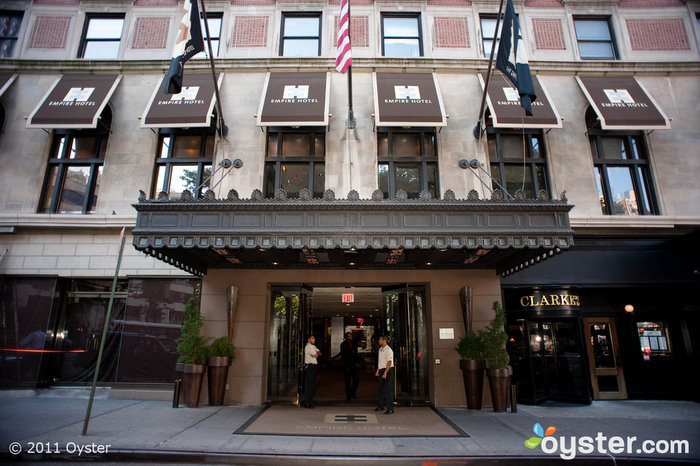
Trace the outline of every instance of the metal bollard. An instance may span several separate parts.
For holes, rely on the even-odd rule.
[[[512,384],[510,388],[511,410],[512,413],[517,413],[517,386],[516,384]]]
[[[178,379],[174,381],[174,389],[172,407],[174,408],[178,408],[179,406],[179,402],[181,385],[182,379]]]

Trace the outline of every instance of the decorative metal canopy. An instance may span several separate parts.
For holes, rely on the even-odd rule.
[[[187,191],[178,199],[171,199],[163,192],[154,200],[148,200],[143,192],[134,206],[137,211],[137,219],[133,234],[133,244],[136,249],[196,275],[205,274],[208,268],[461,268],[495,269],[499,273],[544,258],[574,244],[568,213],[572,207],[563,192],[559,200],[550,199],[542,190],[536,200],[526,199],[522,191],[515,192],[515,199],[506,200],[500,190],[495,191],[490,199],[481,199],[473,189],[465,200],[457,200],[452,191],[447,191],[442,199],[433,199],[426,191],[417,199],[409,199],[406,193],[399,190],[395,198],[385,200],[382,191],[376,190],[370,199],[361,199],[356,191],[351,191],[345,199],[336,199],[332,190],[326,190],[322,198],[313,198],[308,190],[303,189],[297,198],[290,199],[283,190],[278,190],[274,198],[265,198],[260,190],[255,190],[249,199],[240,199],[235,189],[230,191],[226,199],[216,199],[210,190],[199,200]]]

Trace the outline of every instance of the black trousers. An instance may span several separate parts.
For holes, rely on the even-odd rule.
[[[305,380],[304,397],[302,406],[311,405],[313,397],[315,390],[315,386],[317,378],[317,364],[305,364],[305,374],[306,378]]]
[[[393,410],[394,392],[394,369],[393,367],[388,370],[386,379],[382,377],[386,369],[379,369],[378,386],[378,400],[377,407],[381,408],[385,408],[388,410]]]
[[[359,384],[359,378],[358,369],[355,364],[345,364],[343,367],[344,374],[345,390],[346,395],[347,399],[351,399],[351,398],[356,396],[356,392]]]

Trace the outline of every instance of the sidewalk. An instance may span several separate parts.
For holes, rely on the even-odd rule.
[[[87,437],[80,436],[87,403],[87,391],[79,390],[59,398],[50,389],[33,396],[0,395],[0,461],[71,461],[90,460],[104,462],[164,462],[258,464],[351,464],[359,461],[405,464],[474,464],[484,461],[492,464],[518,461],[522,464],[561,463],[560,451],[546,454],[541,445],[531,450],[523,442],[534,436],[533,425],[538,421],[544,429],[552,425],[558,430],[552,436],[558,443],[563,435],[565,450],[570,444],[570,437],[595,436],[600,432],[607,437],[603,444],[607,450],[610,436],[634,437],[632,452],[612,455],[596,450],[588,455],[581,451],[574,452],[575,463],[628,464],[631,459],[670,459],[700,463],[700,405],[691,402],[669,401],[598,401],[589,406],[565,405],[528,406],[520,405],[517,413],[494,413],[489,409],[471,411],[461,408],[442,408],[438,410],[469,436],[461,437],[415,437],[361,437],[234,434],[264,407],[257,406],[237,406],[186,408],[173,409],[170,403],[154,401],[111,400],[103,393],[95,399]],[[689,454],[636,453],[645,440],[688,440]],[[19,442],[22,452],[14,456],[8,452],[13,442]],[[322,420],[325,411],[343,408],[319,407],[315,410]],[[392,416],[379,416],[380,422],[396,422]],[[43,453],[28,453],[33,441],[35,450],[43,449]],[[559,444],[550,440],[542,444],[550,448]],[[657,443],[662,450],[670,443]],[[412,409],[399,407],[396,411]]]

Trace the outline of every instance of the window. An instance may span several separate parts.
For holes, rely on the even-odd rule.
[[[211,44],[213,57],[217,57],[219,54],[220,39],[223,13],[213,13],[207,12],[207,22],[209,29],[209,33],[211,36]],[[203,58],[207,58],[209,50],[207,40],[207,33],[203,17],[201,20],[201,25],[202,35],[204,39],[204,44],[205,52],[201,52],[195,55],[193,58],[198,59]]]
[[[523,131],[503,130],[490,127],[487,130],[487,136],[490,160],[490,170],[492,178],[505,188],[509,195],[514,196],[515,192],[521,188],[528,199],[536,199],[539,190],[545,190],[549,194],[549,188],[544,141],[541,130],[527,130]],[[494,190],[499,186],[493,186]]]
[[[382,14],[382,33],[383,37],[382,48],[382,52],[383,56],[392,57],[418,57],[423,56],[423,51],[421,35],[420,18],[420,14]]]
[[[434,129],[427,129],[423,131],[414,131],[392,130],[378,132],[378,180],[379,188],[384,194],[384,198],[393,198],[398,190],[403,190],[407,193],[409,200],[419,198],[421,192],[428,191],[434,199],[439,197],[438,173],[438,161],[436,135]]]
[[[502,19],[499,23],[498,35],[496,32],[497,15],[484,15],[480,16],[482,43],[484,57],[490,57],[493,41],[496,40],[496,48],[494,54],[498,53],[498,36],[499,38],[503,23]]]
[[[598,128],[591,127],[596,120],[594,112],[590,107],[586,115],[589,123],[589,133],[596,174],[596,180],[602,213],[606,215],[649,215],[658,213],[652,185],[648,158],[642,132],[617,132],[603,131]]]
[[[11,57],[14,47],[17,42],[22,20],[23,14],[22,12],[10,11],[0,11],[0,58],[6,58]]]
[[[43,186],[39,213],[86,213],[94,211],[97,201],[103,170],[103,166],[112,115],[108,106],[101,114],[101,125],[97,129],[79,130],[55,130],[48,163],[47,172]]]
[[[267,147],[265,169],[265,196],[269,198],[274,197],[275,191],[282,187],[290,198],[298,197],[300,190],[306,188],[311,192],[313,197],[322,197],[325,186],[325,127],[318,128],[269,130],[267,134]]]
[[[79,53],[79,58],[94,59],[104,59],[117,58],[118,56],[124,19],[123,15],[116,16],[95,16],[87,15],[85,23]]]
[[[644,360],[659,359],[665,359],[671,357],[671,349],[668,334],[668,330],[663,322],[637,322],[637,329],[640,343],[640,347]]]
[[[320,13],[306,14],[301,14],[283,13],[281,26],[282,34],[280,42],[280,56],[291,57],[301,57],[320,56],[321,50],[321,18]]]
[[[215,129],[212,125],[210,128],[185,130],[175,129],[161,129],[159,136],[158,151],[155,166],[155,173],[152,194],[153,199],[161,192],[167,193],[170,199],[179,199],[184,191],[188,189],[197,199],[209,189],[210,177],[212,173],[212,162],[215,144]]]
[[[609,19],[605,18],[574,18],[574,22],[580,59],[616,59],[616,50]]]

